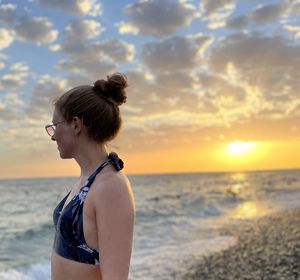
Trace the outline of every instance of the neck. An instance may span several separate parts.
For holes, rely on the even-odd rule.
[[[74,157],[79,166],[81,171],[80,178],[83,179],[88,178],[95,170],[102,163],[106,160],[107,160],[108,154],[107,150],[103,144],[91,143],[87,144],[89,145],[83,145],[81,149],[76,154]]]

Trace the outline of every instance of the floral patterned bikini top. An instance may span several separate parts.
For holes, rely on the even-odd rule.
[[[83,230],[83,205],[88,192],[95,178],[100,171],[109,164],[112,164],[117,171],[120,171],[123,167],[123,162],[116,153],[110,153],[107,160],[100,165],[87,180],[80,190],[66,206],[63,210],[63,207],[71,191],[67,194],[54,210],[53,218],[55,229],[55,235],[53,247],[54,251],[59,255],[65,258],[82,263],[98,265],[100,264],[99,253],[96,249],[90,248],[86,243]]]

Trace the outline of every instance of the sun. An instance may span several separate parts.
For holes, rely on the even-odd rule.
[[[247,155],[253,152],[256,148],[256,143],[252,142],[248,142],[236,141],[235,142],[229,143],[227,147],[227,154],[231,156],[242,156]]]

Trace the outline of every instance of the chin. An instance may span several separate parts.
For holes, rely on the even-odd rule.
[[[60,157],[63,159],[70,159],[73,157],[71,155],[65,152],[61,151],[59,151]]]

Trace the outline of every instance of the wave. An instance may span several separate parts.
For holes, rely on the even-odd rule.
[[[53,227],[52,223],[46,222],[47,223],[40,224],[35,227],[27,229],[24,231],[14,234],[13,238],[22,239],[20,240],[26,241],[36,239],[36,237],[44,236],[44,235],[52,232],[53,228]]]
[[[0,280],[42,280],[40,279],[46,280],[50,280],[51,278],[51,272],[50,263],[48,262],[43,262],[45,263],[40,263],[32,265],[26,268],[20,268],[12,269],[12,268],[1,271],[0,272]]]

